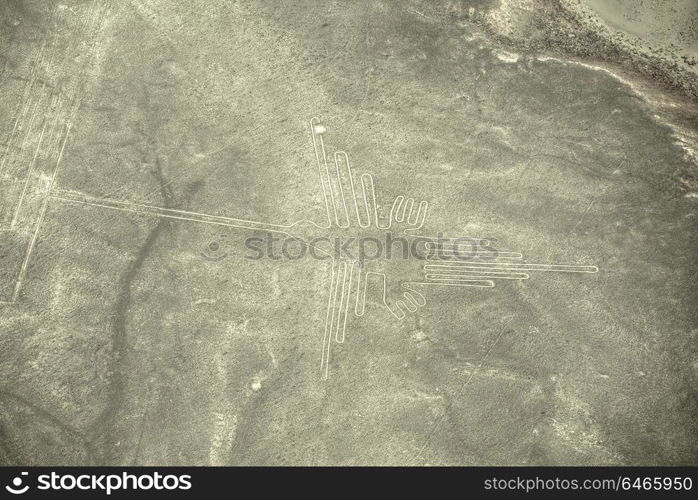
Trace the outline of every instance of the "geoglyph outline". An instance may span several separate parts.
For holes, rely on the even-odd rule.
[[[39,175],[40,208],[11,294],[11,299],[0,304],[11,305],[17,302],[32,254],[50,201],[91,206],[172,219],[246,229],[264,230],[299,239],[297,229],[305,227],[321,230],[357,228],[361,230],[372,228],[381,231],[389,231],[394,223],[405,225],[404,234],[413,235],[423,228],[429,208],[429,202],[400,195],[396,196],[387,215],[387,223],[381,221],[373,174],[365,172],[355,179],[348,154],[340,149],[328,157],[323,136],[328,131],[317,116],[310,120],[310,131],[325,208],[326,223],[320,224],[304,219],[287,225],[261,222],[91,196],[70,191],[55,190],[54,186],[68,138],[81,101],[79,93],[81,86],[79,81],[65,99],[60,93],[50,95],[50,106],[44,116],[35,150],[28,165],[20,196],[14,209],[10,226],[0,231],[26,232],[26,228],[18,227],[19,216],[27,195],[31,194],[36,162],[46,135],[46,160],[55,159],[55,164],[49,175]],[[368,280],[373,278],[382,283],[383,295],[379,299],[392,316],[398,320],[426,305],[426,297],[416,288],[426,286],[494,288],[497,280],[527,280],[532,272],[597,273],[598,267],[556,264],[526,263],[519,252],[500,252],[494,260],[482,262],[475,251],[472,262],[457,261],[455,243],[447,243],[440,249],[442,255],[454,257],[451,261],[427,262],[422,266],[421,280],[400,282],[401,296],[390,303],[388,299],[388,277],[384,272],[364,269],[363,262],[332,258],[321,352],[320,368],[322,379],[328,378],[332,343],[345,344],[348,318],[351,312],[357,317],[365,315]],[[45,62],[46,42],[42,43],[37,60],[26,83],[0,166],[0,182],[7,167],[23,159],[25,147],[44,96],[45,84],[36,91],[37,67],[50,64],[55,54],[51,50],[56,43],[55,36],[49,48],[50,62]],[[97,9],[95,1],[81,27],[100,35],[100,22],[106,11]],[[19,148],[20,158],[16,159],[13,145],[18,132],[22,132],[30,108],[29,123]],[[69,46],[63,64],[68,61]],[[60,114],[68,109],[63,120]],[[51,16],[59,10],[56,5]]]

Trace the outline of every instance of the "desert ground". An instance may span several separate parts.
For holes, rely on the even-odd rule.
[[[619,2],[376,0],[332,1],[7,0],[0,8],[0,155],[0,463],[6,465],[664,465],[698,463],[698,178],[697,11],[692,2],[670,1],[648,13]],[[468,260],[383,257],[365,260],[333,254],[332,238],[381,239],[389,229],[395,236],[466,238],[481,245]],[[317,256],[251,258],[249,242],[271,234],[303,241],[327,237]]]

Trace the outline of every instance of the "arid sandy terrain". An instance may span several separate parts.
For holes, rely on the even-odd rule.
[[[678,0],[659,13],[633,10],[627,3],[397,0],[324,2],[109,0],[17,1],[2,2],[0,109],[0,455],[1,464],[200,465],[370,465],[695,464],[698,460],[698,334],[697,307],[698,190],[695,10]],[[356,238],[351,245],[387,234],[398,236],[468,238],[482,245],[469,260],[383,257],[360,263],[355,257],[251,258],[250,238]],[[333,239],[319,246],[322,257],[333,253]]]

